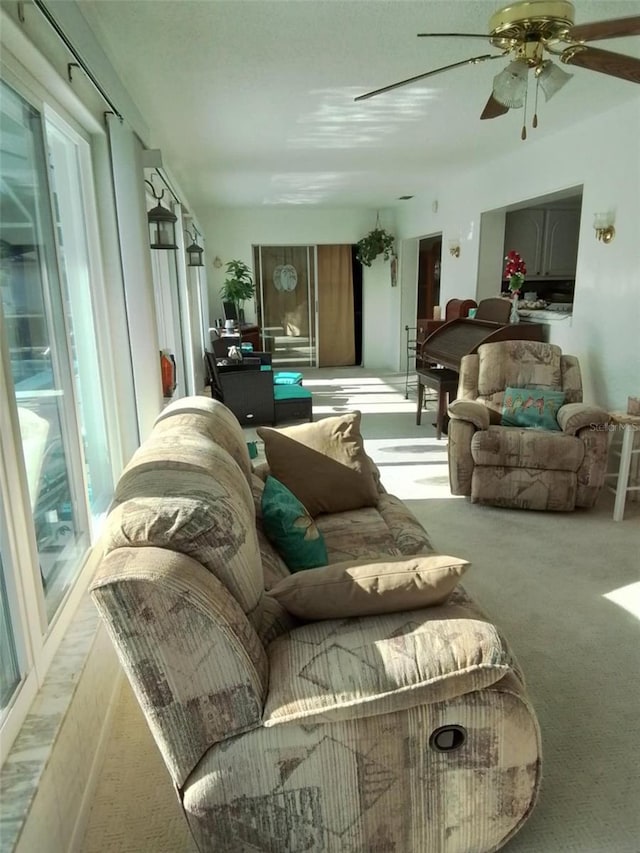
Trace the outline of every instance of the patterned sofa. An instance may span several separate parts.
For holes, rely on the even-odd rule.
[[[198,849],[214,852],[323,853],[466,853],[497,850],[518,831],[533,809],[540,781],[540,736],[521,673],[500,633],[458,585],[445,604],[383,615],[300,622],[266,592],[289,572],[263,532],[259,511],[264,479],[252,468],[243,431],[225,405],[202,396],[170,403],[121,475],[103,534],[92,594],[168,769]],[[330,561],[434,553],[426,532],[402,503],[379,486],[378,505],[315,519],[325,535]]]

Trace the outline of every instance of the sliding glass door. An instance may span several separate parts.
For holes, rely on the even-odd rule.
[[[258,286],[256,295],[258,316],[265,350],[271,352],[273,364],[286,365],[313,366],[316,360],[316,295],[315,246],[256,246],[254,250],[255,273]]]

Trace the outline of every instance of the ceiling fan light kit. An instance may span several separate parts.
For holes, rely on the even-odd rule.
[[[519,108],[523,106],[527,89],[529,67],[524,60],[515,60],[505,69],[495,76],[492,95],[494,99],[507,108]]]
[[[495,76],[493,90],[480,116],[482,120],[496,118],[510,110],[525,107],[525,124],[529,71],[533,71],[536,84],[536,105],[532,125],[537,128],[537,90],[541,87],[547,102],[573,77],[551,61],[546,54],[558,57],[562,64],[575,66],[640,84],[640,59],[590,46],[585,42],[640,35],[640,15],[575,25],[575,5],[569,0],[522,0],[497,11],[490,17],[488,34],[468,33],[418,33],[422,38],[483,38],[502,53],[485,54],[450,64],[372,91],[358,97],[356,101],[364,100],[386,92],[462,66],[479,64],[489,60],[510,57],[511,61],[505,69]],[[523,122],[522,140],[526,138],[526,130]]]
[[[544,93],[547,102],[574,76],[564,71],[556,65],[550,60],[545,60],[534,72],[537,80]]]

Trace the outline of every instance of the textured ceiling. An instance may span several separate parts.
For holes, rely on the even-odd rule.
[[[356,95],[447,64],[494,51],[484,39],[417,39],[417,32],[486,32],[489,16],[506,3],[483,0],[159,0],[79,0],[78,5],[153,131],[153,141],[196,210],[212,206],[302,205],[392,207],[400,196],[424,193],[434,172],[443,167],[474,162],[512,151],[625,100],[638,110],[639,85],[575,67],[573,78],[548,104],[540,97],[538,130],[529,130],[529,142],[520,141],[521,109],[491,121],[478,120],[497,74],[508,62],[502,59],[457,69],[356,104]],[[576,0],[576,23],[640,14],[640,0]],[[595,43],[599,46],[640,57],[640,37]]]

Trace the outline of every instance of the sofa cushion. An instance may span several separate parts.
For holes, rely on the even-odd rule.
[[[440,555],[386,560],[338,563],[297,573],[277,584],[269,594],[297,617],[310,620],[340,618],[412,610],[442,603],[449,595],[468,566],[467,562],[458,558]]]
[[[532,430],[510,427],[490,426],[487,430],[475,432],[471,440],[471,453],[476,466],[491,466],[576,472],[583,461],[585,450],[584,443],[578,438],[559,432]]]
[[[535,388],[517,388],[508,386],[505,390],[503,400],[501,420],[502,425],[557,431],[561,430],[557,419],[558,411],[564,402],[565,392]]]
[[[113,508],[108,515],[101,541],[105,553],[124,546],[167,548],[190,556],[199,562],[226,586],[255,625],[264,584],[256,531],[253,500],[250,489],[237,464],[225,450],[203,435],[158,434],[154,432],[134,454],[117,483]]]
[[[286,385],[301,384],[303,380],[303,376],[302,373],[293,371],[279,371],[274,374],[274,385]]]
[[[312,400],[312,395],[311,391],[296,383],[283,383],[279,385],[274,385],[274,401],[279,402],[294,400]]]
[[[248,481],[251,474],[251,465],[246,444],[246,438],[237,419],[230,410],[219,401],[203,396],[191,396],[173,401],[163,409],[156,419],[153,432],[167,430],[178,431],[184,434],[195,431],[206,435],[223,448],[235,459]]]
[[[385,493],[380,494],[377,509],[393,537],[395,543],[401,554],[408,556],[435,553],[429,538],[427,532],[404,502],[394,495]]]
[[[315,518],[318,528],[324,535],[328,553],[329,563],[363,559],[377,559],[384,556],[401,556],[403,552],[394,538],[393,532],[382,517],[378,507],[364,507],[364,508],[337,513],[320,515]]]
[[[478,348],[478,373],[477,396],[486,406],[499,414],[501,413],[504,391],[508,386],[521,388],[532,387],[548,390],[563,390],[561,363],[561,351],[558,346],[534,341],[516,340],[483,345]]]
[[[327,553],[324,538],[304,506],[289,489],[272,476],[268,476],[263,490],[261,503],[263,524],[265,532],[281,554],[290,571],[294,572],[327,565]]]
[[[270,682],[263,720],[266,727],[297,720],[306,723],[317,723],[389,713],[422,704],[436,703],[481,689],[500,680],[512,667],[512,658],[496,627],[463,605],[448,603],[415,611],[339,620],[326,620],[308,623],[277,639],[267,647],[270,669]]]
[[[280,429],[261,427],[256,431],[265,444],[265,453],[271,474],[288,487],[314,517],[322,513],[332,513],[376,505],[378,492],[370,461],[364,450],[360,428],[361,412],[351,412],[335,417],[326,418],[319,421]]]

